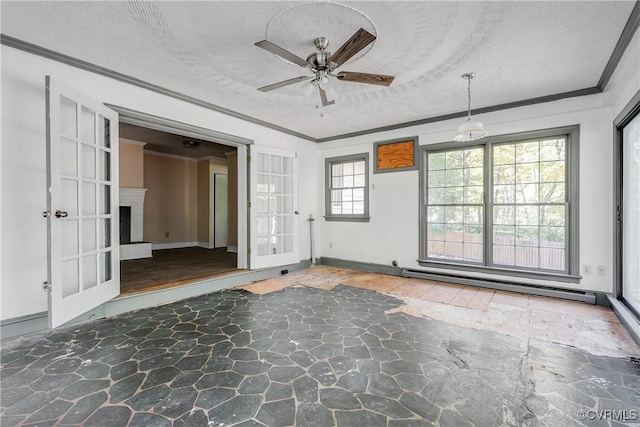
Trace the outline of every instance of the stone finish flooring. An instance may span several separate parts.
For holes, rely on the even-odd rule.
[[[640,426],[640,361],[637,347],[604,308],[408,279],[320,267],[316,267],[278,278],[48,333],[3,342],[1,354],[1,426],[289,426],[399,427],[430,426]],[[551,313],[543,319],[547,332],[531,322],[539,312]],[[606,344],[598,346],[597,333],[615,335],[602,337]],[[583,337],[566,346],[571,333]]]

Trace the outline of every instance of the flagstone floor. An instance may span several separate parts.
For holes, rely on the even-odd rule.
[[[640,350],[609,309],[584,304],[324,267],[315,267],[277,278],[86,324],[2,342],[1,354],[0,425],[5,426],[322,426],[389,426],[640,426]]]

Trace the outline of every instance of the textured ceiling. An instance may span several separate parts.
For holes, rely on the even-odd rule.
[[[466,83],[459,75],[473,70],[477,75],[472,84],[474,109],[595,87],[636,2],[628,1],[506,2],[355,2],[331,3],[208,1],[151,2],[133,1],[99,2],[1,2],[1,33],[118,72],[314,138],[323,138],[463,111],[466,106]],[[265,38],[303,58],[314,51],[313,38],[328,37],[333,52],[361,27],[378,36],[376,41],[337,70],[387,74],[397,76],[390,87],[385,87],[332,80],[326,94],[337,103],[320,109],[317,93],[302,90],[307,81],[266,93],[255,90],[262,86],[311,73],[253,45]]]

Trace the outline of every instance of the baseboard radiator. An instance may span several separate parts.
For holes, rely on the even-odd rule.
[[[492,279],[478,278],[462,275],[435,273],[422,270],[404,268],[402,271],[402,277],[423,279],[465,285],[474,286],[498,290],[516,292],[527,294],[571,300],[584,302],[590,304],[596,304],[598,299],[595,293],[559,288],[555,288],[537,285]]]

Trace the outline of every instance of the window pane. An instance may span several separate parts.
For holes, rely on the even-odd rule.
[[[445,189],[443,188],[435,188],[431,189],[431,187],[428,191],[428,204],[444,204],[445,202]]]
[[[428,177],[428,186],[432,188],[435,187],[444,187],[446,182],[446,172],[443,170],[437,170],[433,171],[430,171]]]
[[[446,171],[446,186],[450,187],[463,186],[463,175],[464,173],[462,169],[454,169]]]
[[[515,183],[515,165],[503,165],[501,166],[496,166],[494,169],[494,184],[511,184]]]
[[[541,225],[552,226],[559,226],[563,227],[565,224],[565,207],[562,205],[552,205],[550,206],[542,206],[540,209],[540,221]]]
[[[484,149],[480,148],[476,148],[474,149],[469,149],[464,151],[464,164],[465,168],[483,168],[484,160]]]
[[[539,162],[539,141],[533,142],[520,143],[516,144],[516,163],[535,162]]]
[[[354,178],[354,186],[357,187],[364,187],[366,183],[365,179],[365,175],[355,175]]]
[[[332,176],[342,176],[343,165],[341,164],[333,164],[332,167]]]
[[[540,193],[540,203],[565,203],[565,187],[564,183],[544,183],[546,184],[541,184],[539,189]]]
[[[560,139],[546,140],[540,142],[540,161],[565,160],[565,147],[566,139],[562,138]]]
[[[344,186],[343,177],[339,176],[341,177],[334,177],[332,180],[332,188],[343,188]]]
[[[495,206],[494,209],[494,221],[493,219],[494,224],[504,224],[511,225],[515,223],[514,216],[514,206]]]
[[[483,210],[481,206],[468,206],[464,208],[464,224],[483,224],[483,216],[482,214]]]
[[[445,239],[444,228],[444,224],[428,224],[427,231],[428,235],[428,239],[431,240],[444,241]]]
[[[361,189],[356,189],[352,190],[353,192],[353,200],[355,201],[359,201],[364,202],[364,189],[360,188]]]
[[[538,205],[529,205],[525,206],[515,206],[515,223],[518,225],[538,225],[538,213],[539,209]]]
[[[463,157],[464,150],[457,150],[453,151],[446,152],[446,168],[449,169],[462,168],[464,164],[464,155]]]
[[[430,153],[428,156],[428,166],[429,170],[438,170],[445,169],[446,163],[446,153],[442,152],[440,153]]]
[[[463,198],[464,192],[463,187],[449,187],[451,188],[446,188],[445,193],[445,202],[448,204],[462,204],[464,200]]]
[[[515,187],[516,203],[538,203],[538,184],[517,184]]]
[[[346,175],[353,175],[354,171],[354,166],[353,162],[348,162],[343,164],[343,174]]]
[[[482,204],[484,197],[484,187],[480,186],[473,187],[464,187],[464,203],[469,204]]]
[[[432,206],[428,207],[428,222],[431,223],[443,223],[445,218],[444,207],[442,206]]]
[[[473,167],[475,168],[469,168],[464,170],[464,186],[475,185],[482,185],[483,181],[483,168]]]
[[[363,159],[362,161],[358,161],[354,162],[354,174],[364,174],[365,172],[365,163]]]
[[[515,185],[494,185],[494,203],[515,203]]]
[[[516,165],[516,183],[536,183],[539,181],[538,172],[539,163],[525,163]]]
[[[493,147],[493,161],[494,165],[512,164],[515,163],[515,146],[510,144],[511,145],[501,145]]]
[[[540,163],[540,182],[565,182],[565,163],[562,161],[557,161],[555,162],[546,162]]]
[[[458,206],[446,206],[445,209],[445,221],[448,223],[463,223],[463,208]]]

